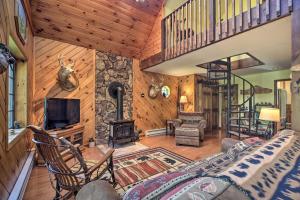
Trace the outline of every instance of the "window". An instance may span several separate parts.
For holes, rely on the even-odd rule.
[[[9,66],[8,73],[8,129],[13,129],[15,128],[14,124],[15,118],[15,66],[16,65],[12,64]]]
[[[8,43],[8,48],[13,56],[14,56],[16,61],[15,64],[11,64],[8,68],[6,72],[6,97],[7,121],[6,119],[8,137],[7,138],[7,148],[10,148],[16,143],[18,136],[22,135],[22,133],[25,133],[25,129],[27,125],[27,99],[28,101],[27,86],[28,81],[27,64],[26,59],[11,36],[10,35]]]

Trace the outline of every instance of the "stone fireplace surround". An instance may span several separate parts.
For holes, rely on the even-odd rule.
[[[108,87],[111,82],[116,81],[120,82],[124,84],[125,92],[123,99],[124,113],[124,119],[131,119],[132,115],[133,93],[132,94],[133,86],[133,69],[132,71],[133,60],[128,58],[109,53],[104,53],[97,51],[96,54],[96,74],[95,93],[96,97],[95,108],[96,114],[95,118],[96,122],[96,138],[102,140],[108,140],[109,132],[109,122],[116,119],[116,100],[110,97],[108,91]]]

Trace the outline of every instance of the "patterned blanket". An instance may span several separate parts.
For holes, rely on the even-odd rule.
[[[254,138],[242,141],[233,146],[227,153],[221,153],[203,160],[194,162],[175,172],[160,176],[142,183],[127,191],[123,198],[124,200],[153,199],[162,199],[166,200],[185,199],[246,199],[300,199],[300,137],[286,131],[282,134],[266,143],[258,138]]]

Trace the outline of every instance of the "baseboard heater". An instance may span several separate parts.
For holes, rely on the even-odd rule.
[[[154,129],[145,131],[145,135],[146,137],[151,136],[165,135],[166,133],[166,129],[164,128],[160,128],[162,129]]]
[[[34,156],[35,154],[33,150],[32,152],[30,152],[26,161],[17,180],[9,197],[8,200],[22,200],[26,189],[27,184],[29,180],[32,169],[34,165]]]

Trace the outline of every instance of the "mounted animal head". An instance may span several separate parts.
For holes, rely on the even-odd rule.
[[[150,88],[149,86],[148,96],[151,98],[156,98],[161,89],[164,84],[164,80],[165,79],[161,78],[159,83],[157,83],[159,84],[155,83],[154,78],[152,78]]]
[[[14,64],[15,62],[15,60],[8,49],[4,44],[0,43],[0,74],[4,73],[10,64]]]
[[[66,65],[64,62],[64,58],[61,54],[58,59],[60,67],[60,69],[58,73],[58,82],[62,89],[69,91],[73,91],[74,90],[78,87],[79,83],[79,81],[76,76],[74,71],[75,65],[75,61],[71,59],[71,61],[70,63]],[[73,81],[72,79],[73,77]]]
[[[71,62],[66,65],[64,61],[64,57],[61,55],[60,54],[58,59],[61,69],[63,69],[64,70],[66,74],[70,74],[74,72],[75,65],[75,61],[72,59],[70,59]]]

